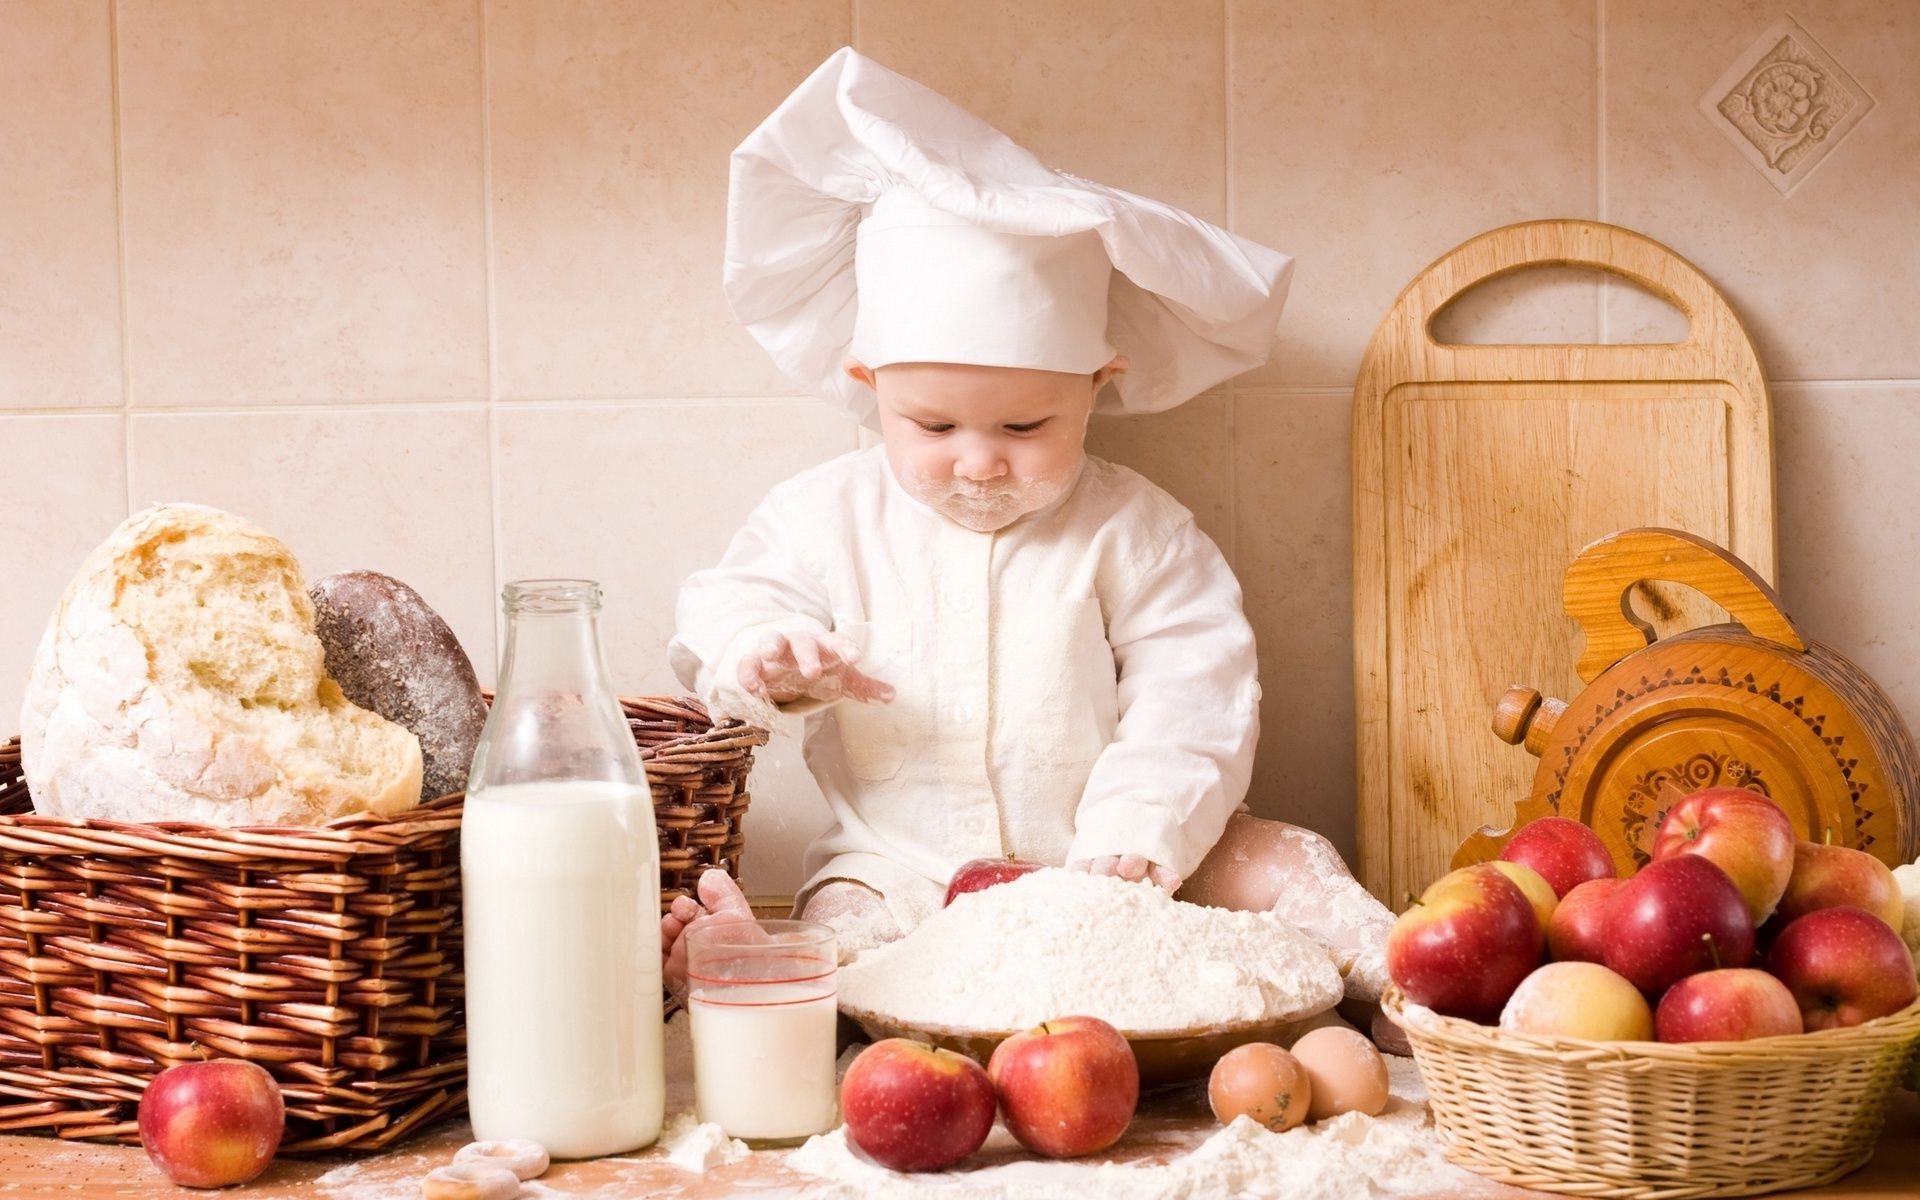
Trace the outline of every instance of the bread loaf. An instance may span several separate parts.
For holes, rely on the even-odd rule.
[[[325,672],[312,609],[298,565],[284,545],[241,518],[199,505],[171,504],[132,516],[89,556],[49,619],[29,677],[22,720],[22,762],[35,809],[47,814],[144,822],[182,821],[217,825],[318,824],[358,811],[385,813],[411,807],[419,800],[423,764],[418,740],[405,729],[350,703]]]
[[[398,580],[372,571],[354,571],[325,576],[310,588],[328,674],[338,682],[349,700],[407,728],[419,738],[424,760],[423,798],[430,799],[462,790],[488,712],[473,666],[451,629],[417,592]]]

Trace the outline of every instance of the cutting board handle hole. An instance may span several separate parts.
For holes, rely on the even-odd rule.
[[[1669,302],[1625,277],[1597,269],[1567,265],[1528,267],[1479,282],[1452,298],[1435,313],[1429,324],[1431,339],[1442,345],[1589,344],[1677,344],[1688,340],[1689,318]]]

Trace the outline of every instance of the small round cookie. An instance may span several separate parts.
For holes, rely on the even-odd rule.
[[[422,1186],[423,1200],[513,1200],[521,1191],[521,1182],[509,1169],[486,1162],[458,1162],[433,1169],[426,1177]]]
[[[544,1173],[550,1165],[549,1154],[540,1143],[526,1139],[510,1139],[493,1141],[476,1141],[465,1146],[456,1153],[454,1162],[481,1162],[508,1169],[521,1181],[533,1179]]]

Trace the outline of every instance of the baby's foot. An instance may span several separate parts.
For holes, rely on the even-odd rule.
[[[687,981],[686,932],[709,925],[755,920],[750,905],[735,880],[722,869],[710,868],[702,874],[697,884],[699,900],[684,896],[676,898],[661,921],[663,972],[667,989],[677,997],[684,997]]]

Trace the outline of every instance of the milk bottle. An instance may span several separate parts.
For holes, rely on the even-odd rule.
[[[498,691],[470,773],[462,826],[469,1106],[476,1139],[535,1139],[557,1158],[599,1157],[644,1147],[657,1139],[663,1118],[664,1077],[658,894],[658,845],[649,788],[606,668],[598,637],[599,588],[590,581],[543,580],[509,583],[503,595],[509,626]]]

